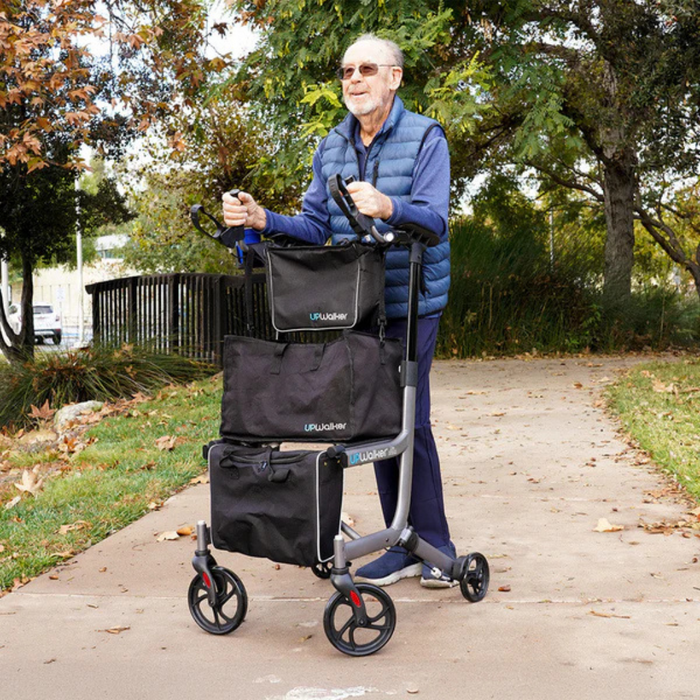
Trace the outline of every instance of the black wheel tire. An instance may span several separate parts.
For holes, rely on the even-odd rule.
[[[368,619],[368,625],[362,628],[356,623],[351,603],[338,591],[328,601],[324,614],[324,630],[331,644],[342,653],[356,657],[371,655],[382,649],[390,639],[396,626],[396,612],[392,599],[384,590],[371,584],[359,583],[356,587],[364,602]]]
[[[53,340],[54,345],[60,345],[62,337],[63,336],[59,333],[55,334],[54,333]]]
[[[320,579],[326,580],[331,578],[331,571],[333,567],[333,561],[329,561],[327,562],[317,562],[312,565],[311,569],[314,575]]]
[[[470,554],[465,557],[460,580],[460,589],[464,598],[474,603],[481,601],[485,597],[488,590],[490,575],[489,565],[485,556],[480,553],[476,552]]]
[[[211,570],[218,593],[215,607],[210,606],[208,598],[208,589],[201,574],[197,574],[190,583],[188,594],[188,605],[193,618],[202,629],[212,634],[219,635],[227,634],[235,630],[244,620],[247,610],[248,599],[246,590],[241,581],[234,573],[224,567],[215,566]]]

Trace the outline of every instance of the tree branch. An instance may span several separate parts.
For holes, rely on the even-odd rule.
[[[576,180],[563,177],[554,171],[532,161],[526,161],[525,164],[544,174],[556,183],[564,187],[581,191],[590,195],[600,203],[604,203],[605,199],[603,193],[589,186],[582,184]]]

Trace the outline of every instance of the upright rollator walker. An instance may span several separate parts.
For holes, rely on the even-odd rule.
[[[351,656],[365,656],[377,652],[390,640],[396,626],[396,610],[391,598],[384,589],[368,583],[355,583],[350,568],[354,559],[395,546],[402,547],[430,566],[435,576],[446,576],[458,582],[462,595],[470,602],[480,602],[486,595],[489,582],[489,567],[486,557],[477,552],[453,558],[427,543],[413,529],[408,522],[412,480],[417,379],[417,330],[419,291],[423,256],[426,249],[439,243],[438,235],[417,226],[409,226],[379,234],[373,220],[358,211],[342,178],[336,174],[329,179],[330,192],[362,244],[385,251],[395,245],[409,250],[409,290],[407,331],[404,354],[400,362],[400,432],[394,437],[355,443],[333,443],[315,460],[316,478],[329,463],[343,470],[399,455],[399,488],[396,510],[391,523],[386,529],[362,536],[340,518],[340,505],[335,530],[331,535],[326,557],[319,550],[310,566],[316,577],[329,580],[335,589],[324,610],[324,629],[330,643],[338,650]],[[189,587],[188,599],[190,611],[197,624],[208,633],[223,635],[234,631],[244,621],[248,603],[246,590],[238,575],[218,564],[209,549],[210,544],[220,547],[205,520],[200,520],[196,525],[197,546],[192,562],[196,573]],[[202,213],[216,224],[217,230],[213,237],[231,248],[234,240],[243,248],[243,228],[226,229],[197,204],[191,211],[194,224],[200,231],[199,217]],[[228,443],[225,438],[205,445],[204,452],[212,472],[212,453]],[[246,542],[228,543],[223,548],[260,556]],[[268,473],[271,481],[288,478],[287,468]],[[212,474],[211,485],[212,504],[222,498]],[[269,466],[259,459],[254,466],[259,473]],[[277,561],[296,561],[285,557]],[[284,539],[285,532],[275,533]],[[276,559],[274,553],[266,558]],[[215,517],[212,505],[212,523]]]

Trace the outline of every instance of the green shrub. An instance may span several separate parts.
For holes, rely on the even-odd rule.
[[[606,352],[696,345],[700,336],[700,305],[696,296],[686,297],[670,287],[649,285],[636,289],[628,303],[611,318],[603,312],[601,288],[600,249],[592,256],[596,241],[587,246],[586,220],[575,230],[574,211],[560,216],[568,236],[555,242],[555,256],[550,248],[550,229],[544,211],[538,210],[507,178],[495,177],[474,202],[474,213],[453,223],[451,230],[452,280],[448,305],[443,314],[438,339],[437,354],[443,357],[516,354],[526,352],[577,352],[587,350]]]
[[[0,425],[22,427],[28,423],[31,405],[41,406],[47,401],[51,408],[57,409],[66,404],[90,400],[111,400],[132,395],[138,392],[149,393],[169,383],[185,383],[214,373],[218,368],[179,355],[154,353],[143,347],[125,345],[118,348],[98,346],[57,353],[40,353],[31,361],[0,366]]]

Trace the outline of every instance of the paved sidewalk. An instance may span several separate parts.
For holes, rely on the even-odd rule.
[[[651,534],[639,524],[683,520],[685,506],[662,493],[666,483],[630,450],[599,407],[600,388],[635,359],[583,359],[437,363],[433,374],[434,418],[442,458],[448,515],[459,554],[479,550],[488,556],[492,571],[490,594],[479,605],[466,602],[457,590],[427,591],[412,578],[387,589],[396,604],[398,621],[393,639],[375,656],[355,659],[340,654],[326,641],[321,618],[333,587],[303,569],[217,552],[218,560],[241,575],[250,597],[247,621],[231,635],[216,638],[201,631],[189,616],[186,599],[194,545],[188,538],[158,542],[157,535],[208,516],[208,486],[192,486],[164,506],[66,564],[0,600],[0,694],[1,698],[129,699],[340,700],[347,698],[496,698],[500,700],[700,698],[697,664],[700,634],[700,539],[693,533]],[[379,510],[371,468],[349,471],[345,509],[363,534],[380,528]],[[600,518],[625,528],[615,532],[594,532]]]

